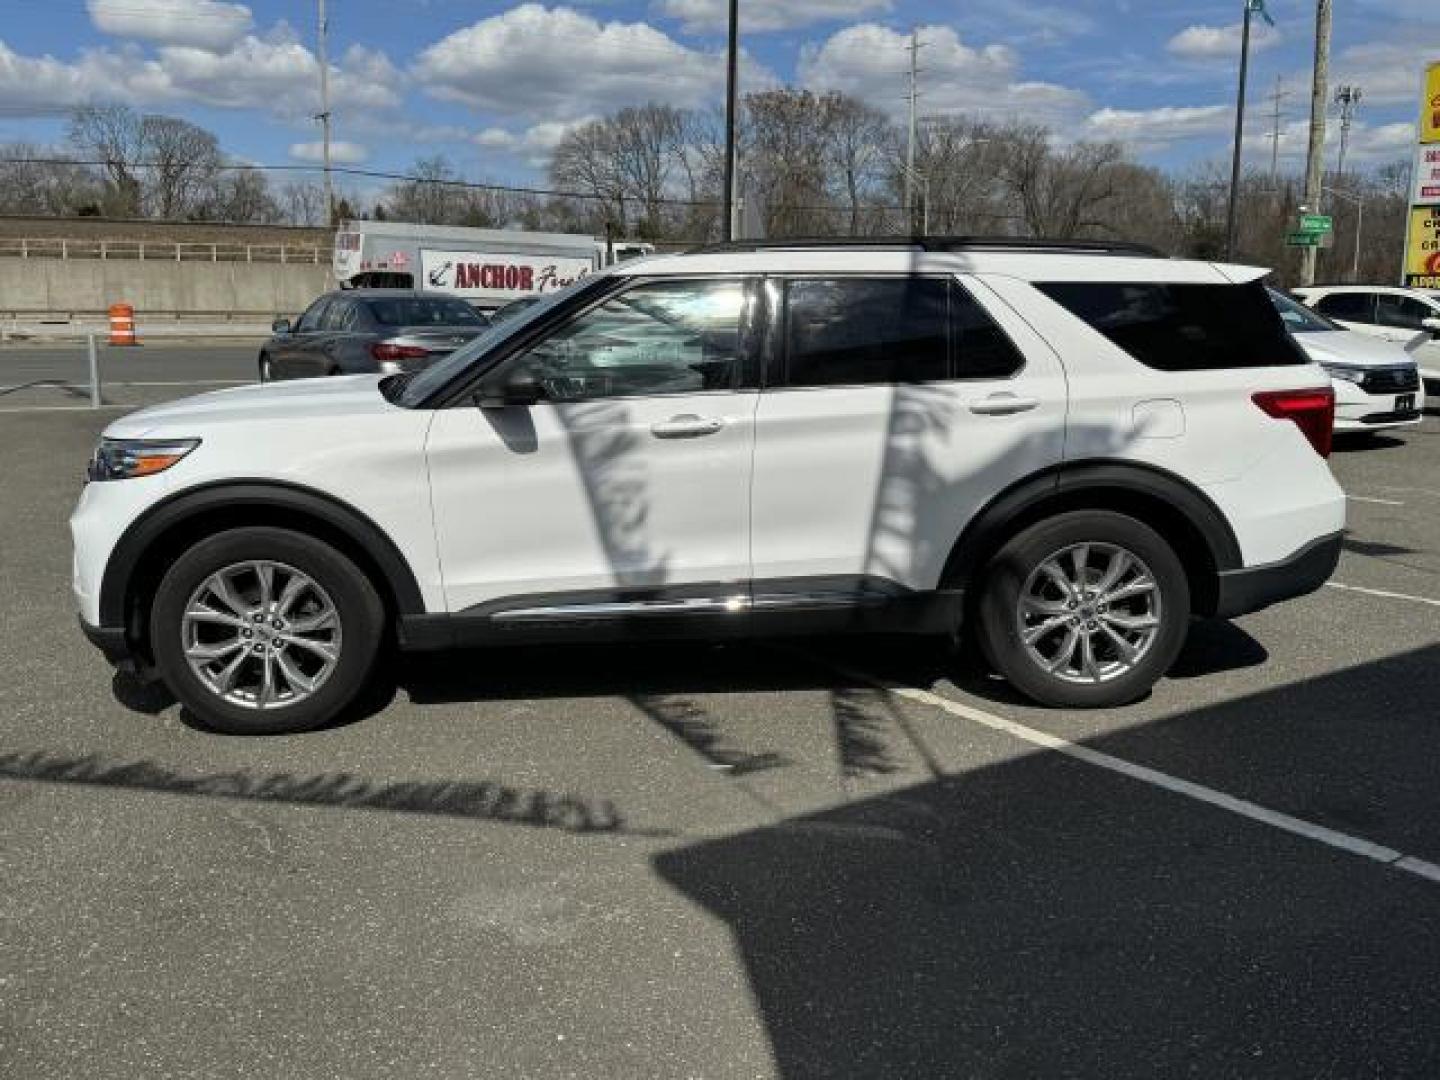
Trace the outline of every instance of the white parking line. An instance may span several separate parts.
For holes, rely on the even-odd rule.
[[[1366,588],[1332,581],[1326,583],[1328,588],[1383,598],[1392,599],[1432,606],[1440,607],[1440,599],[1436,599],[1389,591]]]
[[[1406,505],[1403,501],[1379,498],[1350,495],[1346,495],[1347,500],[1357,502],[1402,507]]]
[[[1379,844],[1280,812],[1241,798],[1091,748],[919,688],[889,685],[863,673],[848,671],[844,673],[905,699],[925,704],[1031,744],[1229,812],[1245,818],[1428,880],[1440,882],[1440,866]]]

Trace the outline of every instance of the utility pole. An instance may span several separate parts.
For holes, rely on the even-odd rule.
[[[729,0],[728,23],[727,80],[725,122],[725,149],[723,175],[723,215],[722,234],[725,241],[733,240],[735,232],[736,138],[738,36],[738,0]]]
[[[1362,97],[1362,90],[1359,86],[1341,85],[1336,91],[1334,100],[1340,111],[1341,136],[1336,174],[1336,183],[1338,187],[1343,179],[1345,160],[1353,117]]]
[[[904,203],[906,215],[906,224],[905,228],[907,233],[914,229],[913,193],[915,169],[914,159],[915,155],[917,105],[918,92],[917,81],[919,70],[917,65],[918,51],[921,46],[919,39],[918,28],[912,28],[911,38],[908,48],[910,55],[908,105],[908,128],[904,183]]]
[[[1317,0],[1315,52],[1312,82],[1311,111],[1304,194],[1306,208],[1311,212],[1319,212],[1321,208],[1329,58],[1332,20],[1332,0]],[[1301,285],[1314,285],[1318,248],[1306,246],[1302,250]]]
[[[318,0],[317,55],[319,65],[321,110],[317,117],[322,124],[322,139],[324,194],[327,228],[335,225],[334,214],[335,210],[331,156],[331,114],[329,100],[327,43],[328,25],[326,14],[326,0]]]
[[[1280,140],[1282,136],[1281,124],[1282,118],[1281,101],[1290,94],[1282,90],[1282,77],[1277,75],[1275,79],[1275,88],[1272,95],[1272,128],[1270,134],[1272,145],[1272,155],[1270,175],[1270,184],[1272,191],[1278,190],[1278,155]]]
[[[1244,5],[1234,136],[1226,230],[1226,261],[1234,262],[1237,225],[1237,212],[1238,192],[1241,175],[1244,114],[1249,50],[1252,20],[1252,5],[1250,0],[1245,0]]]

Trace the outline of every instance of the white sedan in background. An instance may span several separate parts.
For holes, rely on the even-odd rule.
[[[1336,394],[1335,432],[1381,431],[1420,424],[1425,400],[1423,385],[1415,358],[1398,344],[1346,329],[1285,294],[1273,289],[1270,294],[1288,330],[1307,355],[1330,375]]]

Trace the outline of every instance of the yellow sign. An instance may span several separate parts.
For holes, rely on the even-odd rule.
[[[1405,285],[1414,288],[1440,289],[1440,207],[1413,207],[1410,213],[1405,271]]]
[[[1426,71],[1420,123],[1420,140],[1421,144],[1440,143],[1440,62],[1429,64]]]

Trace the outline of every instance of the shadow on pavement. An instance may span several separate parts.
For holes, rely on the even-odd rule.
[[[523,789],[488,780],[459,780],[379,782],[344,772],[303,775],[239,770],[224,773],[182,772],[168,765],[146,760],[119,761],[96,754],[76,755],[38,752],[0,754],[0,778],[243,800],[445,816],[557,829],[574,833],[632,833],[612,802],[536,789]],[[642,835],[669,835],[645,830]]]
[[[1440,1063],[1440,885],[1056,754],[1032,751],[1014,760],[657,856],[655,869],[678,890],[728,924],[783,1077],[1322,1076],[1435,1075]],[[1173,756],[1175,774],[1344,828],[1340,815],[1324,812],[1325,791],[1396,802],[1392,812],[1370,807],[1369,839],[1396,844],[1393,819],[1410,818],[1437,846],[1440,648],[1431,647],[1254,697],[1198,710],[1085,743],[1108,754],[1164,768]],[[1245,790],[1284,774],[1297,769],[1308,791]],[[1416,787],[1401,794],[1370,789],[1382,778]],[[1406,689],[1379,701],[1373,689],[1384,684]],[[1188,763],[1208,746],[1211,769]],[[1396,772],[1395,760],[1418,754],[1424,759]],[[1349,753],[1323,744],[1348,734]],[[1371,739],[1396,742],[1366,755]],[[1374,731],[1354,731],[1361,716]]]

